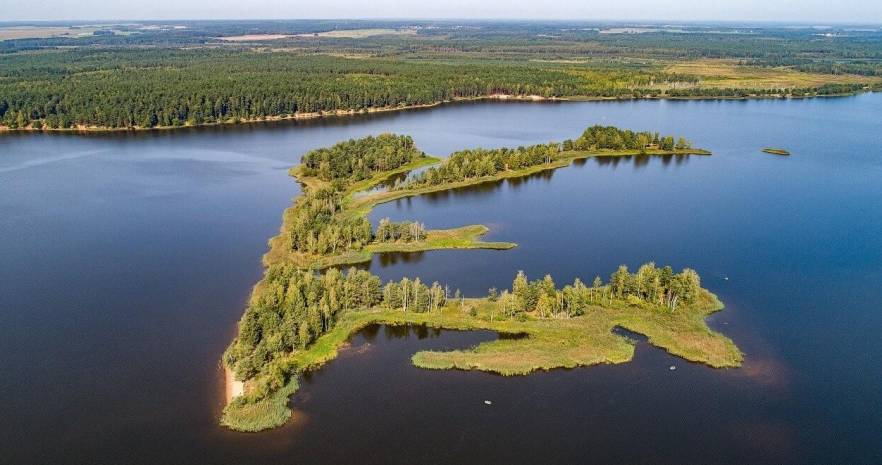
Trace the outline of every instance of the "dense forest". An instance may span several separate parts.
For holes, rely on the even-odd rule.
[[[308,190],[298,198],[292,212],[288,233],[291,243],[291,247],[293,251],[319,255],[334,254],[347,250],[359,250],[373,239],[372,226],[365,217],[345,217],[335,214],[341,209],[342,195],[340,191],[330,187]]]
[[[347,309],[367,308],[378,304],[382,297],[380,279],[366,271],[350,269],[345,275],[336,269],[332,269],[321,275],[308,271],[299,270],[291,266],[275,266],[268,269],[260,290],[255,296],[239,323],[238,336],[224,354],[224,361],[229,367],[233,367],[238,379],[249,379],[262,370],[267,363],[275,357],[305,347],[333,326],[338,315]]]
[[[0,54],[57,48],[130,48],[157,47],[172,48],[216,46],[222,44],[241,47],[257,45],[268,48],[301,48],[308,51],[327,51],[378,56],[420,57],[455,56],[562,58],[572,57],[614,59],[621,57],[663,59],[701,58],[732,59],[772,66],[826,63],[841,65],[852,63],[878,68],[882,59],[882,30],[875,26],[830,25],[824,28],[806,25],[713,23],[654,24],[650,22],[631,24],[621,21],[532,21],[496,20],[480,21],[434,20],[280,20],[192,21],[180,20],[97,24],[93,22],[65,23],[39,22],[36,26],[71,26],[75,28],[101,28],[90,36],[42,38],[24,38],[0,41]],[[314,34],[329,31],[364,30],[365,29],[389,30],[389,35],[327,37]],[[286,35],[290,37],[271,41],[223,42],[228,37],[261,34]],[[29,23],[6,23],[7,26],[21,26]],[[411,32],[407,34],[394,34],[395,30]]]
[[[411,137],[388,134],[382,134],[376,137],[370,136],[360,139],[351,139],[326,148],[315,149],[306,153],[301,159],[302,174],[306,176],[314,176],[326,181],[342,180],[347,181],[357,181],[369,178],[375,173],[393,170],[421,158],[425,155],[417,150]]]
[[[167,127],[291,116],[300,113],[355,111],[402,106],[432,104],[459,98],[470,98],[496,94],[531,95],[558,97],[581,95],[612,97],[631,94],[631,88],[644,81],[662,82],[678,78],[660,73],[637,73],[629,71],[593,71],[586,75],[572,73],[563,67],[475,62],[443,63],[356,59],[285,52],[266,53],[211,50],[169,51],[154,50],[110,52],[49,52],[0,57],[0,122],[12,129],[34,123],[36,127],[57,128],[92,126],[111,128],[138,128]],[[81,53],[82,60],[64,56]]]
[[[879,82],[856,79],[882,75],[882,31],[836,28],[820,33],[810,28],[704,25],[626,27],[621,24],[570,22],[475,22],[466,27],[454,21],[182,21],[165,23],[105,24],[92,36],[0,40],[0,126],[8,128],[54,129],[73,128],[139,129],[221,123],[410,106],[498,94],[547,97],[630,98],[727,98],[832,95],[855,92],[868,88],[880,88]],[[771,83],[763,80],[713,79],[667,68],[671,65],[694,59],[726,60],[749,69],[776,68],[793,73]],[[322,36],[321,32],[355,30],[378,27],[389,33],[369,36]],[[247,34],[281,34],[285,39],[266,41],[230,41],[224,39]],[[805,82],[796,70],[831,76]]]

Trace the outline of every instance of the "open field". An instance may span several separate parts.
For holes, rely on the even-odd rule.
[[[311,37],[334,38],[344,38],[359,39],[377,36],[387,35],[406,36],[412,36],[417,34],[417,30],[413,28],[390,29],[388,28],[369,28],[367,29],[348,29],[327,31],[311,34],[298,34],[297,37]]]
[[[219,37],[218,39],[223,41],[232,42],[246,42],[261,41],[276,40],[293,37],[292,35],[282,34],[249,34],[245,35],[235,36]]]
[[[737,62],[729,60],[705,60],[681,62],[665,66],[664,72],[696,76],[700,79],[698,83],[690,85],[679,83],[675,85],[679,88],[735,88],[758,89],[811,88],[831,84],[878,84],[882,79],[874,77],[851,75],[838,75],[802,72],[783,67],[771,68],[740,66]]]
[[[72,37],[91,36],[95,31],[101,28],[93,26],[79,27],[55,26],[48,27],[28,26],[9,26],[7,27],[0,27],[0,41],[5,40],[40,38],[63,37]]]
[[[417,34],[417,30],[413,28],[392,29],[384,28],[372,28],[368,29],[349,29],[335,30],[312,33],[290,34],[249,34],[234,36],[217,37],[218,40],[229,42],[245,42],[268,41],[292,38],[336,38],[361,39],[370,37],[386,35],[403,36],[412,36]]]

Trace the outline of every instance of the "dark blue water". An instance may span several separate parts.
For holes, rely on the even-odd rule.
[[[552,463],[877,463],[882,461],[882,363],[882,117],[882,94],[849,98],[777,101],[470,104],[357,118],[131,135],[6,135],[0,139],[0,463]],[[745,368],[719,372],[683,362],[639,342],[634,363],[507,378],[478,373],[421,371],[408,365],[411,353],[426,347],[465,347],[493,337],[485,333],[423,332],[376,328],[356,337],[346,355],[310,377],[293,401],[299,415],[285,428],[253,435],[234,434],[215,426],[224,394],[217,359],[232,335],[252,285],[261,276],[260,257],[297,188],[285,173],[304,151],[348,138],[388,131],[411,134],[423,150],[439,156],[466,147],[512,146],[570,138],[594,123],[681,134],[715,154],[711,157],[593,161],[534,177],[390,203],[377,209],[371,218],[417,219],[434,228],[484,222],[493,228],[488,239],[518,242],[513,251],[448,251],[376,257],[369,268],[385,278],[417,275],[476,295],[508,284],[519,268],[535,278],[550,272],[558,282],[609,274],[620,263],[636,266],[647,260],[698,269],[706,286],[722,297],[728,308],[710,319],[714,327],[729,334],[746,353]],[[780,146],[794,153],[789,158],[762,154],[763,146]]]

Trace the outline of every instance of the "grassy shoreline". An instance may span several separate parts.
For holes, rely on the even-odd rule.
[[[232,402],[224,409],[221,424],[238,431],[252,432],[272,428],[284,423],[292,414],[286,399],[297,390],[297,374],[319,368],[337,357],[354,334],[370,325],[419,325],[450,330],[485,330],[522,337],[491,340],[470,348],[450,351],[420,351],[412,355],[412,365],[425,369],[452,369],[481,371],[510,376],[526,375],[532,372],[606,364],[626,363],[634,358],[635,342],[613,332],[614,328],[619,327],[647,336],[647,343],[685,360],[718,369],[740,367],[744,356],[731,339],[709,328],[704,320],[707,316],[722,309],[723,305],[714,294],[706,291],[697,304],[672,312],[658,312],[616,301],[606,306],[593,306],[586,315],[572,318],[541,319],[531,315],[522,321],[502,318],[496,312],[496,304],[485,298],[471,299],[449,303],[438,311],[422,313],[376,308],[347,312],[332,330],[322,336],[305,350],[297,351],[275,362],[279,368],[293,374],[287,384],[278,392],[262,400],[251,404]]]

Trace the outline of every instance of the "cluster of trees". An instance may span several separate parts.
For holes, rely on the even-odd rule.
[[[288,265],[279,265],[268,269],[262,284],[257,290],[239,323],[238,334],[224,354],[224,362],[234,370],[238,380],[248,379],[262,371],[267,364],[280,355],[304,348],[333,327],[341,311],[372,307],[380,302],[382,295],[380,279],[369,272],[352,268],[345,274],[333,268],[321,275],[308,271],[302,271]]]
[[[341,210],[342,196],[340,191],[330,187],[307,191],[298,198],[290,213],[288,233],[292,250],[306,253],[322,255],[336,253],[347,250],[359,250],[373,239],[371,223],[365,218],[360,216],[349,217],[336,214]]]
[[[413,280],[404,278],[399,282],[390,281],[383,287],[382,302],[387,308],[405,311],[420,312],[436,311],[446,305],[449,292],[447,286],[443,287],[437,282],[433,282],[431,286],[426,286],[418,277]]]
[[[636,273],[630,273],[626,265],[621,265],[611,276],[609,286],[611,294],[616,298],[650,303],[666,307],[673,311],[682,303],[692,303],[701,293],[701,283],[699,275],[693,269],[685,268],[679,273],[675,274],[670,266],[659,268],[651,262],[641,266]]]
[[[338,180],[353,181],[367,179],[377,172],[392,170],[414,161],[426,155],[417,149],[412,138],[406,135],[382,134],[376,137],[370,136],[359,139],[352,139],[338,143],[330,147],[312,150],[303,156],[301,161],[304,175],[317,177],[326,181]]]
[[[566,285],[561,290],[557,288],[551,276],[547,275],[541,280],[529,281],[527,277],[523,271],[519,271],[513,281],[511,291],[505,290],[499,295],[497,305],[502,315],[509,317],[517,317],[526,312],[533,312],[537,316],[541,318],[578,316],[584,314],[590,305],[599,304],[607,292],[599,277],[595,279],[591,287],[586,286],[580,279],[575,279],[572,285]],[[491,290],[491,296],[495,296],[495,290]]]
[[[530,281],[522,270],[518,272],[512,284],[511,291],[505,290],[499,295],[495,289],[490,289],[490,298],[495,300],[502,315],[509,317],[517,317],[526,312],[530,312],[541,318],[562,317],[570,317],[584,314],[591,305],[610,304],[614,301],[623,301],[629,304],[654,307],[660,307],[675,311],[678,305],[692,303],[699,297],[701,290],[700,278],[695,271],[687,268],[675,274],[670,266],[659,268],[651,262],[641,266],[636,273],[630,273],[626,265],[622,265],[611,276],[608,284],[604,284],[600,277],[595,277],[590,287],[577,278],[571,283],[558,290],[551,275],[546,275],[543,279]]]
[[[595,150],[600,149],[623,150],[634,150],[659,149],[663,150],[686,149],[691,148],[691,144],[682,137],[677,138],[676,143],[674,136],[662,136],[657,132],[635,132],[631,130],[623,130],[613,126],[594,125],[586,129],[578,139],[564,141],[562,150]]]
[[[376,173],[397,168],[426,155],[417,149],[411,137],[391,134],[383,134],[342,142],[331,147],[312,150],[302,157],[303,174],[332,182],[326,187],[308,190],[299,198],[290,212],[288,234],[292,250],[317,255],[335,254],[348,250],[358,250],[376,238],[384,242],[400,240],[411,241],[424,239],[426,234],[425,227],[418,223],[400,223],[382,222],[375,237],[369,220],[361,216],[340,215],[345,188],[351,182],[368,178]]]
[[[551,143],[514,148],[484,149],[475,149],[459,151],[452,154],[438,166],[431,167],[409,181],[400,185],[400,189],[456,182],[468,179],[494,175],[501,171],[521,169],[532,166],[549,163],[558,157],[561,152],[561,144]]]
[[[382,242],[411,242],[425,240],[427,236],[427,232],[424,224],[419,222],[411,221],[393,222],[388,218],[384,218],[380,220],[374,236],[375,241]]]

